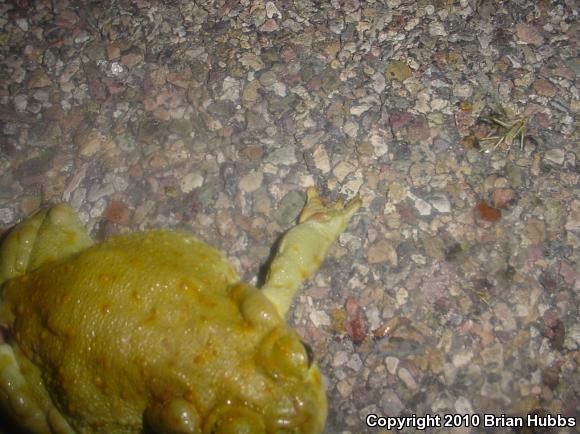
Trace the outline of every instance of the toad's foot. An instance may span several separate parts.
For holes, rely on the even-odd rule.
[[[315,188],[311,187],[307,191],[307,202],[299,217],[299,224],[287,232],[283,237],[278,250],[272,262],[262,291],[277,308],[281,316],[285,316],[293,300],[295,293],[304,281],[319,268],[332,244],[345,229],[350,219],[360,207],[362,203],[358,197],[353,200],[346,206],[340,201],[328,206],[323,204]]]
[[[39,371],[29,361],[23,370],[28,373],[27,377],[24,376],[11,346],[1,343],[0,348],[0,404],[9,416],[29,432],[47,434],[75,434],[63,418],[42,389]]]

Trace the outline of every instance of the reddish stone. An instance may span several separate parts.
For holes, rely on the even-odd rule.
[[[110,222],[125,225],[129,224],[129,210],[126,204],[122,202],[117,200],[112,200],[109,204],[105,210],[104,214],[104,218]]]
[[[548,115],[544,113],[538,113],[534,116],[534,120],[536,124],[542,128],[546,129],[550,127],[550,119]]]
[[[360,317],[356,317],[358,318],[353,319],[349,322],[347,326],[347,330],[354,344],[358,344],[365,340],[366,334],[366,327],[364,319]]]
[[[501,218],[501,212],[499,209],[491,207],[484,201],[481,201],[475,208],[475,216],[477,221],[484,222],[495,222]]]
[[[413,121],[413,117],[410,113],[406,112],[396,112],[391,115],[389,120],[391,127],[394,132],[399,131]]]

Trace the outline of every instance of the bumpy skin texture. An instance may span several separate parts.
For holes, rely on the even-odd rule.
[[[292,230],[284,237],[291,251],[281,252],[283,269],[270,274],[271,285],[266,289],[275,296],[277,289],[284,293],[281,300],[269,298],[254,287],[240,282],[234,269],[222,254],[187,233],[157,230],[115,237],[94,246],[73,211],[65,204],[37,214],[14,229],[0,248],[0,326],[10,340],[0,345],[0,405],[24,427],[34,433],[138,434],[143,432],[208,434],[319,433],[324,429],[327,403],[321,376],[297,334],[286,326],[283,318],[297,287],[315,268],[308,264],[306,275],[303,266],[312,253],[320,261],[326,252],[311,253],[320,240]],[[325,210],[311,191],[309,195],[310,210],[319,211],[317,219],[342,220],[330,243],[335,239],[359,204],[343,210],[342,205]]]

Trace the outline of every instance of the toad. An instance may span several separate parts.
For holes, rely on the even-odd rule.
[[[25,430],[38,434],[129,434],[146,433],[198,434],[322,433],[327,411],[325,387],[310,350],[284,320],[300,285],[319,267],[328,250],[361,204],[358,198],[345,206],[340,202],[325,207],[315,189],[310,188],[298,224],[283,236],[261,289],[240,281],[235,269],[222,253],[188,233],[159,229],[116,236],[95,245],[71,207],[63,203],[39,212],[15,227],[0,245],[0,326],[5,339],[0,345],[0,406]]]

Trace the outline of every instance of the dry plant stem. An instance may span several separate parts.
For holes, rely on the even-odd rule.
[[[487,147],[481,150],[484,151],[494,150],[503,144],[505,144],[508,151],[515,139],[519,138],[520,144],[520,148],[523,149],[526,125],[527,123],[527,117],[523,116],[519,117],[514,120],[505,121],[499,118],[493,116],[489,118],[495,124],[507,129],[504,135],[497,136],[491,136],[480,139],[483,141],[496,141],[491,147]]]

